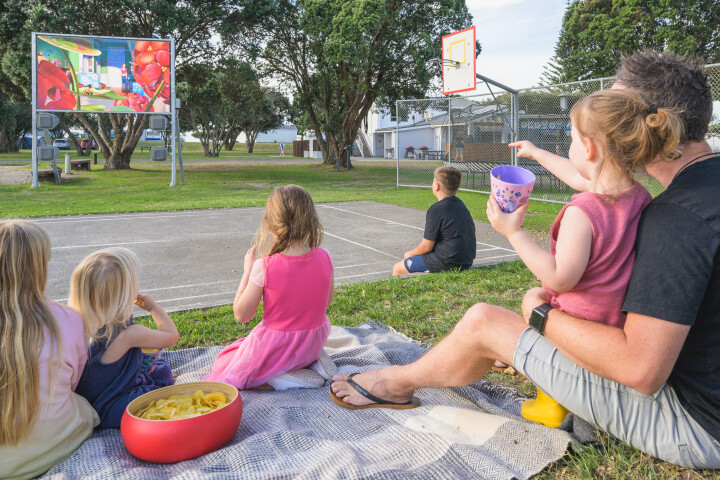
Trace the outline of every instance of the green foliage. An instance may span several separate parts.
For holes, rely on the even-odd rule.
[[[333,162],[345,144],[354,143],[359,126],[375,101],[389,103],[399,98],[424,96],[432,77],[438,73],[438,67],[429,61],[440,57],[440,39],[442,35],[469,25],[472,19],[463,0],[428,0],[414,1],[376,0],[240,0],[246,30],[236,40],[246,51],[257,55],[265,71],[273,74],[294,87],[296,106],[304,110],[319,142],[325,162]]]
[[[681,54],[688,53],[704,57],[708,64],[720,61],[720,3],[715,0],[660,0],[648,2],[644,0],[576,0],[568,5],[554,55],[543,74],[545,84],[559,83],[603,77],[614,76],[621,55],[647,48],[662,50],[668,49]]]
[[[15,102],[4,96],[0,96],[0,152],[18,151],[18,142],[32,129],[31,120],[31,107],[29,102]]]

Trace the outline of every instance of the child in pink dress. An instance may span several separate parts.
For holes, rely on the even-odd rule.
[[[334,295],[333,263],[329,253],[320,247],[323,232],[309,193],[297,185],[277,187],[269,198],[255,243],[260,252],[260,258],[255,260],[256,247],[252,247],[245,255],[243,275],[233,305],[234,314],[237,321],[245,323],[253,319],[261,298],[263,302],[263,320],[249,334],[226,347],[217,357],[207,380],[227,382],[242,390],[257,387],[279,390],[289,388],[287,381],[281,381],[286,373],[309,366],[320,358],[330,331],[330,322],[325,312]],[[293,386],[321,386],[324,382],[321,377],[321,384],[313,385],[299,383]]]

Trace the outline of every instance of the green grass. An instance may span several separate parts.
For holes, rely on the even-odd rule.
[[[132,162],[133,170],[112,172],[99,169],[70,176],[60,185],[47,183],[37,190],[25,185],[0,185],[0,217],[31,217],[57,215],[237,207],[263,205],[274,186],[290,183],[300,184],[309,190],[316,202],[371,200],[424,210],[435,201],[429,189],[395,189],[395,166],[388,162],[358,162],[354,170],[338,172],[316,163],[294,163],[269,161],[260,162],[239,161],[186,164],[187,184],[176,188],[169,188],[170,175],[168,163]],[[520,261],[470,270],[346,285],[338,289],[328,313],[334,325],[354,326],[370,319],[390,325],[410,337],[433,344],[446,335],[469,307],[478,302],[485,302],[518,311],[523,292],[539,283]],[[671,479],[720,478],[715,472],[694,472],[659,461],[601,433],[602,445],[567,454],[564,458],[537,476],[542,479],[645,478]],[[242,325],[234,321],[231,305],[171,314],[180,332],[180,340],[174,348],[227,344],[248,333],[262,317],[262,307],[250,323]],[[561,205],[533,201],[524,225],[536,238],[544,239]],[[490,372],[486,378],[491,381],[515,388],[528,397],[534,395],[534,387],[522,377]],[[486,195],[461,191],[460,195],[476,220],[485,221]],[[14,161],[0,155],[0,164]],[[268,153],[258,153],[258,159],[268,159]],[[146,317],[139,322],[150,325],[151,320]]]
[[[428,188],[408,189],[395,187],[396,170],[393,164],[385,162],[358,162],[353,170],[336,172],[333,168],[316,163],[270,162],[189,163],[185,167],[186,184],[173,188],[169,187],[171,172],[168,163],[133,162],[131,170],[109,171],[97,168],[87,172],[78,172],[65,176],[63,183],[46,182],[34,189],[27,184],[17,185],[0,185],[0,217],[29,217],[80,214],[88,214],[263,206],[270,192],[277,186],[293,182],[306,188],[317,203],[328,202],[367,200],[376,201],[425,210],[436,201]],[[525,221],[526,229],[547,231],[562,205],[543,202],[532,202],[530,212]],[[470,192],[459,192],[476,220],[485,221],[487,195]]]
[[[280,150],[279,143],[255,143],[253,153],[248,153],[245,143],[237,143],[232,151],[222,150],[219,155],[220,160],[254,159],[258,158],[279,157]],[[17,152],[0,153],[0,165],[7,164],[31,164],[31,150],[21,150]],[[213,160],[204,156],[204,152],[199,142],[182,142],[183,160]],[[133,155],[133,161],[150,161],[149,148],[155,146],[161,146],[163,142],[153,141],[140,141]],[[90,157],[77,155],[76,150],[72,147],[69,151],[73,160],[92,158],[92,154]],[[292,143],[286,143],[286,158],[291,159],[292,147]],[[62,163],[66,151],[61,150],[57,161]],[[98,149],[92,152],[98,153],[98,162],[102,163],[103,159]]]

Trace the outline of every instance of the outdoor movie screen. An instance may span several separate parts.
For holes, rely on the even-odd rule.
[[[130,113],[170,113],[171,72],[174,67],[171,63],[170,42],[165,40],[117,38],[109,37],[85,37],[68,35],[36,34],[37,110]]]

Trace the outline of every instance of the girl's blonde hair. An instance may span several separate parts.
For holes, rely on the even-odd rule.
[[[104,339],[109,341],[126,326],[131,317],[134,301],[138,292],[139,262],[135,253],[128,249],[120,247],[111,247],[96,251],[84,258],[74,270],[71,281],[69,305],[79,311],[82,315],[87,333],[92,340]]]
[[[316,247],[321,244],[323,232],[313,201],[309,193],[301,187],[296,185],[288,185],[276,188],[269,196],[263,217],[255,238],[255,243],[258,247],[258,253],[260,257],[267,256],[282,252],[288,249],[292,243],[299,241],[309,247]],[[274,238],[269,246],[268,233]]]
[[[0,220],[0,445],[17,445],[29,434],[33,426],[39,406],[39,358],[46,334],[51,340],[51,359],[56,370],[59,365],[62,339],[58,325],[50,309],[44,292],[47,280],[47,267],[51,252],[49,235],[39,224],[25,220]],[[49,369],[49,385],[51,382],[53,369]]]
[[[581,137],[591,138],[603,145],[604,160],[598,164],[598,172],[606,166],[606,160],[610,160],[620,171],[630,177],[639,169],[643,168],[658,156],[665,159],[675,159],[680,156],[677,147],[683,131],[682,122],[674,111],[649,105],[643,98],[629,90],[603,90],[589,95],[574,105],[570,113],[571,120]]]

